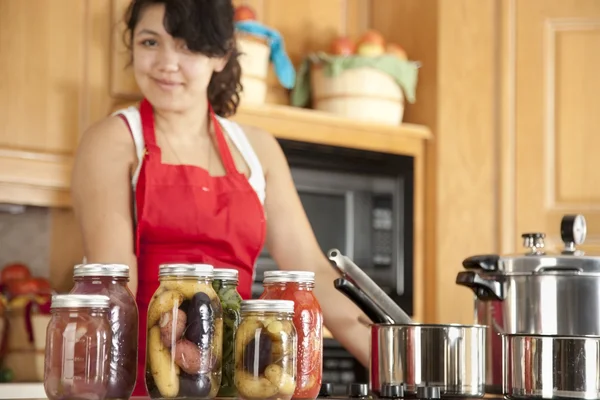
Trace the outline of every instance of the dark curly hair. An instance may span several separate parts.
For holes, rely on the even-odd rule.
[[[145,8],[154,4],[165,4],[164,27],[169,34],[176,38],[183,39],[190,50],[211,57],[228,57],[228,62],[222,71],[213,73],[208,88],[208,99],[214,110],[220,116],[227,117],[235,114],[240,100],[239,94],[243,88],[240,82],[241,74],[241,67],[238,59],[239,53],[236,47],[234,32],[234,7],[231,0],[132,0],[125,14],[125,19],[127,26],[125,33],[126,45],[131,50],[134,30]]]

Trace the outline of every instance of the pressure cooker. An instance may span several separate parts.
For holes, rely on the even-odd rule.
[[[466,258],[463,262],[464,271],[459,272],[455,283],[471,288],[475,294],[475,322],[489,327],[488,331],[486,359],[486,393],[500,393],[502,384],[502,340],[499,334],[564,335],[574,336],[600,335],[600,257],[587,255],[576,247],[584,242],[587,230],[584,215],[564,215],[561,222],[560,233],[564,246],[560,253],[552,254],[545,251],[545,234],[538,232],[521,234],[526,253],[506,256],[494,254],[477,255]]]

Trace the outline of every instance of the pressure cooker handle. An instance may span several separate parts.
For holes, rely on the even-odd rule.
[[[505,292],[504,283],[497,280],[488,279],[480,277],[476,272],[470,271],[462,271],[458,273],[456,280],[456,284],[471,288],[480,300],[503,300]]]
[[[338,278],[334,280],[334,287],[348,298],[364,312],[374,323],[389,324],[394,323],[393,319],[384,312],[381,309],[378,305],[371,300],[368,296],[352,283],[348,280],[343,278]]]
[[[498,264],[500,257],[494,254],[489,254],[485,255],[477,255],[466,258],[462,263],[464,268],[470,270],[474,270],[495,271],[498,269]]]

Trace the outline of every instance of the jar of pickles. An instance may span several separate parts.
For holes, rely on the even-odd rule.
[[[241,298],[237,290],[238,278],[238,271],[234,269],[226,269],[216,268],[214,271],[213,287],[219,296],[223,310],[223,340],[222,363],[222,373],[221,386],[217,397],[235,397],[237,393],[235,387],[234,376],[235,370],[234,353],[235,333],[240,321],[240,310]]]
[[[221,302],[212,286],[213,278],[213,266],[205,264],[166,264],[159,267],[159,285],[148,306],[147,324],[146,385],[150,398],[207,399],[216,397],[221,381],[222,344],[223,336],[223,319]]]
[[[263,280],[264,290],[261,299],[291,300],[294,304],[294,315],[293,322],[298,335],[298,347],[296,387],[293,398],[298,399],[317,399],[320,390],[322,379],[323,341],[323,318],[321,308],[313,292],[314,284],[314,273],[307,271],[265,271]]]
[[[82,264],[74,267],[74,286],[70,293],[75,294],[96,294],[109,296],[110,302],[108,315],[112,333],[112,344],[110,352],[110,367],[108,384],[107,399],[129,399],[136,383],[138,348],[138,309],[134,298],[127,286],[129,279],[129,266],[119,264]]]
[[[246,400],[273,399],[283,400],[291,399],[295,389],[296,380],[297,333],[292,320],[294,313],[294,302],[285,300],[246,300],[241,302],[241,321],[235,336],[235,383],[239,397]]]
[[[111,343],[111,329],[108,317],[109,307],[109,297],[102,295],[84,295],[67,294],[53,296],[51,302],[51,318],[47,327],[44,369],[44,389],[49,400],[79,399],[94,400],[102,400],[106,398],[109,379],[110,349]]]

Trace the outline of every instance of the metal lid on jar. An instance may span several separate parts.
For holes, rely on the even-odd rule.
[[[73,276],[76,277],[98,276],[107,277],[122,277],[129,278],[129,266],[122,264],[104,264],[96,263],[94,264],[80,264],[75,266]]]
[[[238,281],[238,274],[239,276],[238,270],[234,269],[215,268],[213,272],[213,274],[214,280],[218,280],[222,281],[233,282],[237,283]]]
[[[290,300],[243,300],[241,303],[241,312],[275,312],[294,313],[294,302]]]
[[[71,294],[52,295],[51,306],[52,309],[61,308],[109,308],[110,302],[109,297],[102,295]]]
[[[159,270],[159,277],[167,277],[171,276],[176,277],[190,277],[213,278],[214,267],[209,264],[186,264],[182,263],[180,264],[164,264],[160,265]]]
[[[562,219],[560,229],[561,236],[564,246],[563,250],[558,254],[554,254],[546,252],[545,234],[537,232],[522,234],[523,245],[527,250],[524,254],[508,255],[504,256],[492,254],[472,256],[463,261],[463,266],[467,269],[478,270],[485,273],[493,273],[505,275],[519,275],[551,273],[555,275],[563,273],[572,274],[590,274],[595,275],[600,274],[600,256],[587,255],[575,247],[584,243],[587,231],[584,215],[565,215]]]
[[[289,282],[298,283],[314,283],[315,279],[315,273],[307,271],[265,271],[264,276],[263,283],[285,283]]]

